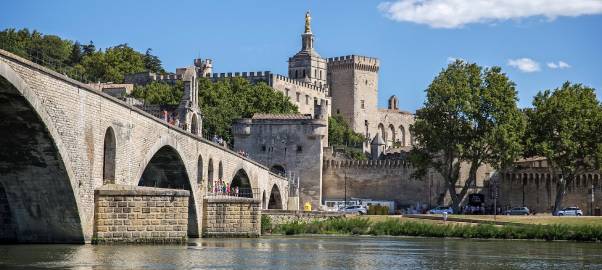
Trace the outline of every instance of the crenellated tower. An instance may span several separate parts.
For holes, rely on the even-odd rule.
[[[328,82],[332,99],[332,103],[331,110],[332,114],[341,114],[350,125],[355,132],[362,134],[366,137],[365,150],[370,151],[369,139],[373,138],[378,125],[378,82],[379,60],[376,58],[354,55],[347,56],[328,58]]]

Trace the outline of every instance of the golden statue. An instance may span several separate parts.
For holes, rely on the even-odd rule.
[[[311,18],[310,13],[311,12],[307,11],[305,17],[305,33],[311,33],[310,25],[311,21]]]

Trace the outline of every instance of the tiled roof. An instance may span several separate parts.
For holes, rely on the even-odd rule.
[[[273,114],[257,113],[253,115],[252,119],[265,120],[295,120],[302,119],[311,120],[312,116],[308,114]]]

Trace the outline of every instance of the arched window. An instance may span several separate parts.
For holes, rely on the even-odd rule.
[[[214,170],[213,165],[213,160],[210,158],[208,162],[207,171],[208,176],[208,180],[209,182],[213,182],[214,180],[213,174]]]
[[[399,139],[402,147],[405,147],[406,145],[405,133],[405,129],[403,125],[400,125],[399,128],[400,132],[399,130]]]
[[[198,123],[198,119],[196,114],[193,114],[191,122],[191,133],[196,135],[196,133],[197,135],[199,130]]]
[[[380,134],[381,137],[386,144],[387,140],[387,136],[384,125],[382,123],[378,125],[378,130]]]
[[[198,158],[197,169],[197,182],[199,185],[199,187],[202,183],[203,177],[203,162],[202,157],[200,154]]]
[[[218,179],[220,180],[224,180],[223,177],[223,168],[222,161],[220,161],[218,167]]]
[[[108,127],[105,133],[104,141],[103,164],[103,184],[115,184],[115,168],[116,162],[115,164],[116,154],[116,142],[115,135],[112,128]]]
[[[394,126],[391,123],[389,126],[390,137],[390,141],[387,142],[388,145],[394,147],[394,145],[396,141],[396,134]]]

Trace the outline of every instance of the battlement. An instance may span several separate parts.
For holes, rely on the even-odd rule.
[[[379,59],[371,57],[354,55],[343,56],[330,58],[327,59],[328,68],[336,70],[337,69],[358,69],[367,71],[378,72],[380,65]]]
[[[146,71],[148,72],[142,72],[130,74],[126,74],[124,78],[125,83],[130,83],[138,85],[143,85],[155,81],[171,83],[175,83],[175,81],[183,79],[182,74],[169,73],[163,74],[159,74]]]
[[[329,90],[327,86],[320,87],[320,86],[309,83],[296,80],[290,78],[282,75],[276,74],[275,73],[274,78],[278,80],[285,81],[285,82],[301,86],[324,94],[327,96],[329,95]]]
[[[325,170],[330,167],[335,168],[351,168],[372,169],[395,168],[407,168],[411,167],[410,161],[400,160],[345,160],[341,161],[335,160],[323,160],[323,166]]]
[[[261,78],[267,80],[270,76],[272,73],[269,71],[259,71],[255,72],[237,72],[217,73],[213,73],[211,74],[211,78],[219,79],[224,78],[228,78],[241,77],[251,79],[257,78],[257,79]]]

